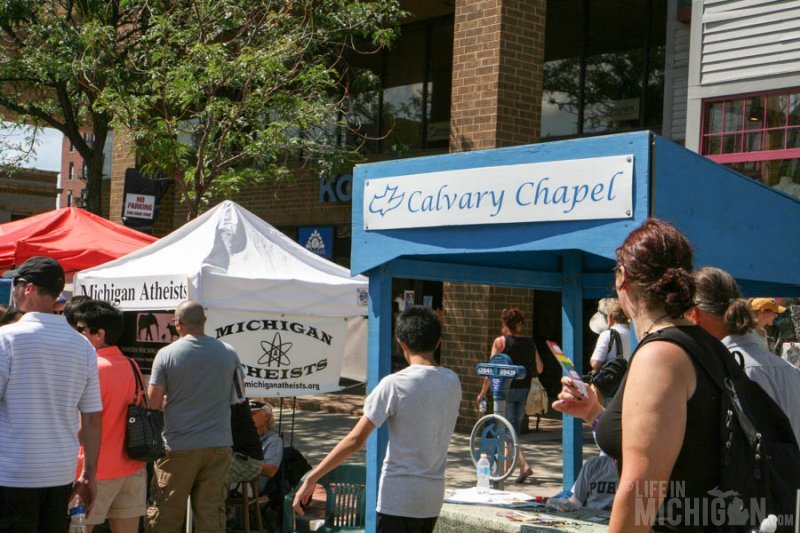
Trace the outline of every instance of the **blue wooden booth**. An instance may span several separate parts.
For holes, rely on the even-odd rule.
[[[800,202],[726,168],[648,131],[608,136],[366,164],[355,168],[353,187],[352,273],[369,275],[368,390],[391,371],[392,279],[399,278],[445,281],[560,291],[562,295],[562,348],[567,355],[584,354],[582,300],[613,296],[614,251],[629,233],[651,215],[671,222],[686,234],[695,248],[695,266],[715,265],[733,274],[747,296],[800,296]],[[368,531],[374,531],[378,478],[387,440],[385,425],[368,441],[367,458]],[[582,423],[565,415],[563,427],[563,485],[570,488],[581,467]],[[574,360],[579,372],[582,358]]]

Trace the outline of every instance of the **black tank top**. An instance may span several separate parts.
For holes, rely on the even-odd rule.
[[[529,389],[532,378],[537,376],[535,360],[535,345],[532,338],[523,336],[504,335],[505,343],[505,348],[503,352],[510,356],[514,365],[524,366],[526,371],[526,378],[512,381],[511,388],[520,389]]]
[[[697,385],[694,393],[687,403],[687,419],[683,443],[670,477],[670,489],[668,497],[677,498],[684,504],[670,506],[670,522],[692,503],[696,504],[699,498],[709,498],[708,492],[719,486],[721,440],[720,435],[721,406],[719,389],[703,369],[687,354],[694,366]],[[627,378],[627,373],[616,394],[612,399],[597,426],[596,439],[600,448],[617,461],[621,471],[622,465],[622,406]],[[653,527],[656,532],[698,532],[715,530],[701,527],[672,526],[663,522]],[[677,326],[702,344],[701,340],[711,338],[713,342],[719,342],[698,326]],[[648,336],[647,342],[658,340],[659,331]],[[685,494],[675,494],[676,489],[685,489]]]

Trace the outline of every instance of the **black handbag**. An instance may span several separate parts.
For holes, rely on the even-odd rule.
[[[127,412],[126,447],[127,455],[132,459],[149,462],[164,456],[166,452],[162,436],[163,424],[163,411],[148,409],[146,393],[140,373],[133,361],[129,359],[136,381],[136,390],[133,403],[129,404]],[[140,389],[142,393],[142,404],[138,403]]]

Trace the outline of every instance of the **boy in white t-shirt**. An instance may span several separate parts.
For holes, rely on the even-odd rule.
[[[441,324],[435,312],[423,306],[413,306],[399,315],[395,326],[396,339],[409,366],[384,378],[367,397],[363,415],[352,430],[309,474],[296,494],[293,505],[298,514],[304,514],[301,505],[308,502],[319,479],[344,461],[362,446],[375,427],[388,423],[389,441],[381,472],[377,506],[377,532],[382,533],[412,531],[424,533],[433,531],[443,501],[444,491],[444,473],[449,442],[456,423],[461,397],[461,388],[458,376],[450,370],[437,365],[433,355],[441,338]]]

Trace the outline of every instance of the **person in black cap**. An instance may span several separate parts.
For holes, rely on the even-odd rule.
[[[88,512],[92,509],[96,491],[96,471],[100,440],[102,407],[99,388],[96,353],[89,341],[66,323],[63,316],[53,314],[54,304],[64,287],[64,271],[55,259],[47,257],[32,257],[16,269],[5,273],[4,277],[13,279],[12,297],[16,306],[26,312],[21,319],[0,329],[0,532],[39,531],[66,531],[68,525],[67,508],[74,495],[80,496]],[[85,448],[85,461],[80,475],[75,479],[79,442]]]

